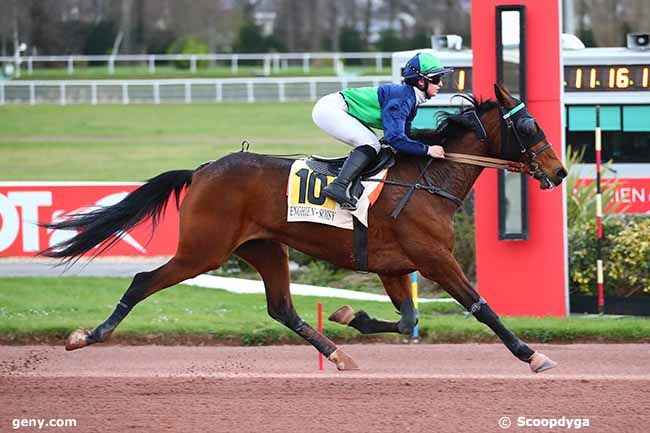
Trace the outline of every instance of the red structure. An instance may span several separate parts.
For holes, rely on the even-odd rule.
[[[547,191],[540,190],[538,182],[531,179],[528,183],[529,240],[499,240],[498,213],[497,173],[486,170],[475,185],[477,276],[479,291],[497,313],[508,315],[543,316],[564,316],[568,314],[567,270],[566,265],[566,226],[562,187]],[[549,1],[529,0],[508,1],[500,0],[473,0],[472,8],[473,92],[481,98],[494,98],[493,84],[496,80],[496,7],[502,5],[524,5],[526,18],[527,88],[527,107],[539,122],[558,155],[563,154],[562,101],[562,85],[560,47],[560,0]]]

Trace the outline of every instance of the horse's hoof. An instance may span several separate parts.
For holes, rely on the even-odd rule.
[[[348,370],[359,370],[359,367],[353,359],[348,355],[340,349],[335,350],[328,358],[330,361],[334,362],[336,366],[339,371]]]
[[[544,371],[548,370],[557,366],[557,363],[553,361],[545,355],[536,351],[531,357],[529,361],[530,365],[531,371],[535,373],[540,373]]]
[[[354,311],[351,306],[347,305],[341,307],[329,316],[328,320],[344,325],[347,325],[354,319],[355,315]]]
[[[77,329],[68,336],[66,340],[65,349],[69,351],[85,347],[89,345],[87,337],[91,334],[91,331],[87,329]]]

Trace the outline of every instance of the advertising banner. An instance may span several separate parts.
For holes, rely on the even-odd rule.
[[[616,213],[639,214],[650,214],[650,178],[634,178],[630,179],[602,179],[603,188],[607,188],[609,183],[616,182],[614,187],[615,189],[613,202],[604,205],[605,211],[610,210]],[[583,185],[588,185],[596,181],[593,179],[580,179],[577,184],[577,188]]]
[[[0,257],[33,257],[39,251],[54,245],[75,235],[76,231],[51,230],[39,227],[37,223],[49,223],[63,219],[67,215],[87,212],[98,208],[112,205],[120,201],[130,192],[138,187],[140,183],[76,182],[0,182]],[[150,221],[146,221],[121,238],[111,249],[103,253],[102,256],[169,256],[175,254],[178,235],[178,215],[173,196],[153,237]],[[100,251],[95,249],[90,254]]]

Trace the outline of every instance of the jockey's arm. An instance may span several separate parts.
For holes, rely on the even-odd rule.
[[[410,138],[406,132],[406,124],[411,108],[408,101],[395,99],[388,102],[382,109],[382,122],[384,130],[384,138],[387,143],[399,152],[416,155],[426,155],[428,151],[429,146],[417,140]]]

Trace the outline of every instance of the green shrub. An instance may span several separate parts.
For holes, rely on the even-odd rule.
[[[610,218],[603,228],[602,255],[603,259],[605,295],[612,296],[650,295],[650,217],[627,217]],[[570,286],[581,294],[597,295],[596,257],[597,253],[596,222],[592,221],[579,226],[574,226],[569,232],[569,254]]]
[[[168,50],[168,54],[209,54],[209,48],[207,44],[201,40],[195,37],[184,37],[178,39],[172,43]],[[173,62],[175,67],[181,69],[190,69],[190,61],[186,60],[178,60]],[[207,60],[199,60],[196,67],[205,68],[208,64]]]
[[[602,185],[603,207],[603,238],[601,246],[601,256],[603,260],[604,286],[606,295],[615,296],[650,295],[650,218],[646,217],[616,215],[606,206],[613,201],[616,183],[610,182]],[[567,212],[569,251],[569,280],[572,291],[587,295],[597,295],[597,274],[596,261],[597,257],[596,194],[596,183],[577,186],[579,172],[570,170],[572,166],[582,160],[583,152],[575,152],[569,147],[567,151],[567,165],[571,173],[567,178]],[[601,169],[601,177],[607,172],[610,161]]]

